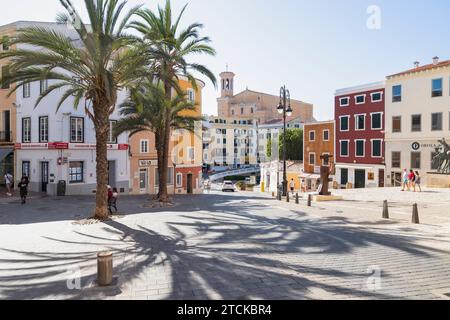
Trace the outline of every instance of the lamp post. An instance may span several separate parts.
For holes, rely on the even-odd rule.
[[[286,150],[286,119],[292,115],[293,111],[291,107],[290,96],[290,92],[286,89],[286,85],[280,88],[280,102],[277,108],[278,113],[283,115],[283,187],[282,192],[283,196],[287,196],[287,187],[288,183],[287,178],[287,173]]]

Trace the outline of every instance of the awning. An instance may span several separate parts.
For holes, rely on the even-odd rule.
[[[0,161],[3,161],[10,153],[14,151],[14,149],[12,148],[0,148]]]
[[[316,174],[302,174],[298,177],[304,179],[320,179],[321,177],[320,175]]]

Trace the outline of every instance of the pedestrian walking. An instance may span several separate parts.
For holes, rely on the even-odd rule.
[[[411,191],[413,189],[415,182],[415,174],[413,170],[412,169],[409,171],[408,178],[408,191]]]
[[[414,188],[414,192],[416,192],[416,187],[419,187],[419,192],[422,192],[421,185],[421,177],[418,171],[415,171],[415,179]]]
[[[408,170],[406,169],[404,169],[402,177],[402,191],[405,191],[407,188],[409,191],[409,186],[408,181],[409,183],[408,174]]]
[[[12,196],[12,190],[13,180],[13,176],[8,172],[7,172],[4,177],[7,191],[6,195],[10,197]]]
[[[22,177],[22,178],[18,186],[20,191],[21,203],[24,204],[26,203],[26,199],[28,194],[28,188],[29,180],[26,178],[28,177]]]
[[[290,189],[292,194],[294,194],[295,188],[295,182],[293,178],[292,177],[290,184]]]

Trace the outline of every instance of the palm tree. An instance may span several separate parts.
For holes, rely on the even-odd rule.
[[[124,30],[130,19],[140,7],[136,7],[125,13],[126,1],[112,0],[84,0],[89,19],[89,25],[83,22],[69,0],[59,0],[68,13],[66,17],[72,17],[74,26],[79,38],[75,41],[56,31],[36,26],[20,30],[16,38],[11,41],[11,45],[21,44],[41,48],[41,50],[18,49],[0,54],[0,59],[11,59],[9,81],[16,84],[11,93],[27,83],[44,79],[55,81],[37,100],[36,106],[54,90],[64,90],[61,98],[56,107],[57,111],[68,98],[74,96],[73,108],[78,108],[84,98],[85,112],[94,123],[96,136],[96,160],[97,186],[95,218],[104,219],[108,217],[107,202],[107,181],[108,177],[107,156],[107,142],[110,115],[114,112],[117,100],[117,92],[130,86],[145,73],[144,66],[147,60],[133,37],[125,35]],[[60,14],[59,19],[64,19]]]
[[[123,104],[119,106],[120,114],[123,118],[115,125],[114,133],[116,136],[124,132],[130,132],[130,138],[137,133],[146,131],[154,133],[158,160],[159,194],[167,194],[167,174],[162,173],[167,170],[167,165],[165,162],[164,153],[166,149],[166,140],[165,135],[167,131],[170,132],[181,129],[193,132],[195,127],[195,123],[203,118],[192,115],[196,108],[195,104],[188,101],[186,93],[178,94],[168,99],[163,85],[154,83],[153,81],[149,80],[136,89],[131,90],[129,97]],[[159,198],[160,201],[167,201],[167,198]],[[163,177],[165,177],[165,183],[163,183]]]
[[[173,89],[178,95],[182,95],[182,91],[179,85],[179,76],[185,76],[196,91],[197,89],[197,83],[194,73],[199,73],[210,79],[215,86],[217,81],[213,73],[204,65],[187,61],[187,59],[193,55],[198,54],[215,55],[215,50],[209,44],[211,40],[207,37],[200,37],[200,30],[204,25],[197,23],[192,24],[181,31],[179,25],[187,4],[182,10],[177,18],[173,21],[170,0],[167,0],[164,8],[158,6],[158,15],[148,9],[139,10],[137,14],[142,20],[130,23],[129,27],[137,31],[142,35],[143,43],[147,48],[147,52],[151,58],[150,63],[150,71],[153,75],[155,81],[162,83],[167,100],[171,99]],[[165,123],[164,127],[166,130],[160,134],[163,142],[162,161],[160,171],[160,188],[158,197],[162,202],[168,199],[167,189],[168,159],[169,159],[170,123],[171,120],[166,113],[166,118],[162,119]]]

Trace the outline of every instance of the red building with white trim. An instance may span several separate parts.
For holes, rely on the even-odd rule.
[[[385,86],[384,81],[365,85],[337,90],[335,94],[335,151],[336,173],[335,178],[339,185],[345,186],[350,182],[355,188],[376,187],[385,187],[385,144],[384,140],[385,128]]]

